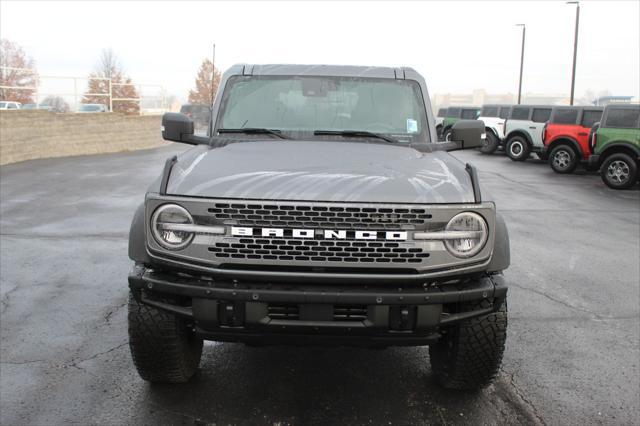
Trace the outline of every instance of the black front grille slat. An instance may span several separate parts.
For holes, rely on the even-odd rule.
[[[227,225],[254,226],[267,227],[271,226],[286,227],[295,227],[339,229],[364,229],[383,228],[388,230],[401,229],[410,230],[427,223],[433,217],[424,209],[417,209],[385,207],[366,207],[333,205],[321,206],[298,205],[291,203],[278,205],[268,204],[235,204],[217,203],[208,210],[214,222]]]
[[[298,243],[302,241],[295,241],[279,238],[266,239],[260,238],[243,237],[236,243],[225,243],[219,242],[208,248],[214,257],[227,258],[240,259],[287,260],[301,260],[315,262],[338,262],[345,261],[349,262],[410,263],[417,263],[430,256],[428,252],[416,247],[407,248],[399,247],[399,243],[383,243],[376,241],[335,240],[317,241],[304,241],[303,245],[295,246],[288,243],[294,242]]]
[[[368,309],[366,305],[333,305],[333,321],[363,321],[367,319],[368,315]],[[299,310],[299,305],[279,303],[270,303],[268,306],[268,316],[270,319],[281,320],[291,320],[295,321],[300,319]]]
[[[333,316],[335,321],[363,321],[367,319],[367,309],[366,305],[357,305],[353,306],[343,305],[334,305],[334,312]]]
[[[268,314],[269,318],[274,319],[299,320],[299,305],[290,305],[282,304],[284,305],[268,304]]]

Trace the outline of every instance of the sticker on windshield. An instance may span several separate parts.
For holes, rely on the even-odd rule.
[[[418,132],[418,128],[417,121],[412,119],[407,119],[406,121],[407,133],[416,133]]]

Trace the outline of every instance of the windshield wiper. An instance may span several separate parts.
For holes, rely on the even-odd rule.
[[[290,139],[281,133],[281,130],[276,129],[260,128],[221,128],[216,131],[221,134],[224,133],[254,134],[267,134],[276,136],[282,139]]]
[[[367,131],[359,130],[316,130],[312,133],[315,135],[336,135],[348,137],[369,137],[381,139],[386,141],[390,143],[400,143],[397,139],[377,133]]]

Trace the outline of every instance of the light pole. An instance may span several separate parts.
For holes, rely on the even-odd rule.
[[[579,23],[580,5],[578,1],[568,1],[567,4],[576,4],[575,32],[574,39],[573,65],[572,68],[571,91],[570,94],[570,105],[573,105],[574,101],[575,77],[576,67],[577,53],[578,35],[579,27]]]
[[[522,41],[521,56],[520,67],[519,84],[517,104],[519,105],[521,102],[522,83],[523,71],[524,51],[525,47],[525,43],[526,25],[524,24],[516,24],[516,26],[521,26],[522,28]]]

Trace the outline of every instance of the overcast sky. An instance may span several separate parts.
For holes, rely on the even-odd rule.
[[[431,93],[466,93],[483,88],[492,93],[516,93],[520,55],[521,29],[513,25],[521,23],[527,24],[523,92],[569,95],[576,6],[560,1],[536,2],[255,2],[95,2],[22,2],[1,0],[0,5],[0,36],[18,43],[35,59],[41,75],[61,75],[84,76],[92,69],[102,48],[112,47],[136,83],[159,84],[184,100],[202,59],[211,55],[211,43],[217,44],[217,67],[226,68],[235,63],[313,63],[412,66],[425,76]],[[640,96],[640,2],[582,1],[581,6],[576,92],[578,98],[588,89],[598,92],[608,90],[617,95]]]

